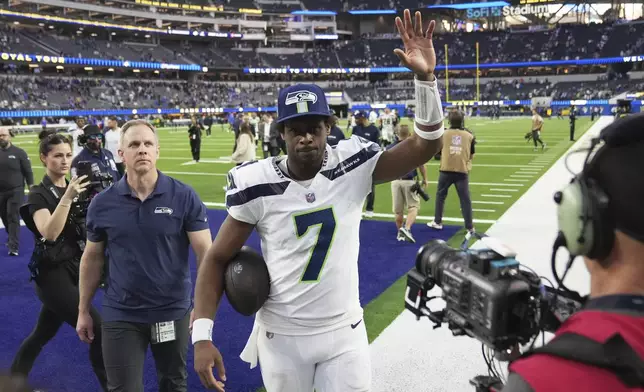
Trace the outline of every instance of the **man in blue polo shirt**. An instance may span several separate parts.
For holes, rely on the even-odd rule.
[[[360,111],[354,115],[357,125],[353,127],[352,134],[359,136],[378,145],[380,144],[380,130],[373,124],[369,122],[366,112]],[[365,217],[374,217],[375,189],[375,184],[372,182],[372,189],[366,199],[366,210],[364,214]]]
[[[126,167],[126,175],[118,182],[95,197],[90,204],[87,217],[87,244],[81,260],[80,275],[80,299],[77,332],[83,342],[91,342],[93,338],[93,321],[89,313],[90,303],[98,287],[105,257],[110,259],[110,267],[102,308],[103,355],[107,374],[109,391],[143,392],[143,365],[149,343],[155,360],[161,392],[184,392],[187,388],[186,358],[189,342],[192,285],[189,264],[189,246],[193,247],[198,266],[212,241],[204,205],[192,188],[159,172],[155,167],[159,152],[158,138],[152,125],[142,120],[133,120],[123,125],[119,153]]]
[[[96,164],[101,173],[106,173],[112,175],[113,181],[117,181],[121,178],[113,155],[109,150],[102,148],[104,136],[99,128],[95,125],[89,125],[83,126],[83,134],[79,138],[79,142],[83,145],[83,149],[74,158],[71,165],[71,175],[75,176],[80,162],[90,162],[90,164]]]
[[[331,118],[331,121],[329,130],[327,133],[327,142],[330,146],[334,146],[338,144],[341,140],[345,140],[345,136],[341,129],[337,125],[338,119],[334,114]]]

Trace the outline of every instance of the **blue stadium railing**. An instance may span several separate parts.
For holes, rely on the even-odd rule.
[[[264,112],[273,113],[277,111],[277,107],[251,107],[247,108],[193,108],[171,109],[152,108],[142,109],[107,109],[85,110],[24,110],[0,111],[0,118],[15,118],[48,117],[101,117],[114,115],[119,116],[132,116],[137,115],[141,116],[154,115],[175,115],[180,114],[189,115],[216,114],[247,112]],[[608,114],[615,105],[610,104],[608,100],[552,100],[551,107],[568,107],[573,105],[580,109],[582,115],[591,113],[584,113],[584,108],[599,107],[603,114]],[[506,100],[502,101],[457,101],[443,102],[443,106],[463,105],[485,107],[494,105],[507,106],[531,106],[531,100]],[[352,105],[350,111],[391,108],[403,113],[407,107],[401,104],[374,104]],[[644,106],[644,100],[631,100],[632,112],[639,112]]]
[[[35,63],[67,65],[137,69],[174,70],[186,71],[208,72],[210,68],[196,64],[178,64],[120,60],[114,60],[91,58],[64,57],[35,54],[0,52],[0,61],[14,61],[20,63]],[[486,63],[478,65],[478,69],[495,69],[529,67],[601,65],[620,63],[644,62],[644,55],[584,59],[572,60],[557,60],[533,62]],[[247,74],[352,74],[377,73],[405,73],[410,71],[404,67],[369,67],[329,68],[243,68],[243,72]],[[450,64],[448,69],[457,70],[476,69],[477,64]],[[435,70],[444,70],[446,66],[438,65]]]

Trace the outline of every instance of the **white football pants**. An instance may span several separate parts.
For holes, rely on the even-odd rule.
[[[312,392],[315,387],[315,392],[369,392],[371,388],[371,367],[369,345],[364,321],[361,320],[358,325],[348,326],[326,333],[308,336],[290,336],[274,334],[262,328],[259,333],[257,347],[263,382],[267,392]]]

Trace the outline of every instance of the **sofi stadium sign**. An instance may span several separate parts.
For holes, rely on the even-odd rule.
[[[468,9],[466,13],[468,19],[472,19],[492,17],[500,17],[528,15],[542,15],[550,13],[548,5],[524,5],[516,7],[512,6],[482,8],[474,9]]]

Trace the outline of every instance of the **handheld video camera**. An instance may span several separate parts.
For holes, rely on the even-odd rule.
[[[85,192],[81,193],[74,205],[77,210],[73,211],[72,214],[82,216],[86,216],[88,206],[92,199],[98,194],[108,187],[113,184],[114,180],[111,174],[102,172],[97,163],[88,161],[82,161],[78,163],[76,170],[76,175],[79,177],[86,175],[90,183]]]
[[[411,191],[416,193],[421,197],[422,197],[425,202],[429,201],[430,197],[422,188],[420,184],[417,181],[410,189]]]
[[[515,253],[488,237],[480,237],[486,248],[474,250],[452,248],[441,240],[433,240],[421,247],[417,255],[415,267],[408,273],[405,297],[405,307],[419,318],[425,316],[435,323],[434,328],[440,327],[442,323],[447,323],[454,336],[467,335],[478,340],[498,353],[506,352],[520,344],[528,343],[543,331],[554,332],[566,318],[582,307],[583,299],[578,295],[542,285],[539,275],[521,269]],[[425,305],[431,300],[438,297],[431,297],[427,294],[435,285],[443,289],[442,297],[447,304],[441,311],[432,311]]]

